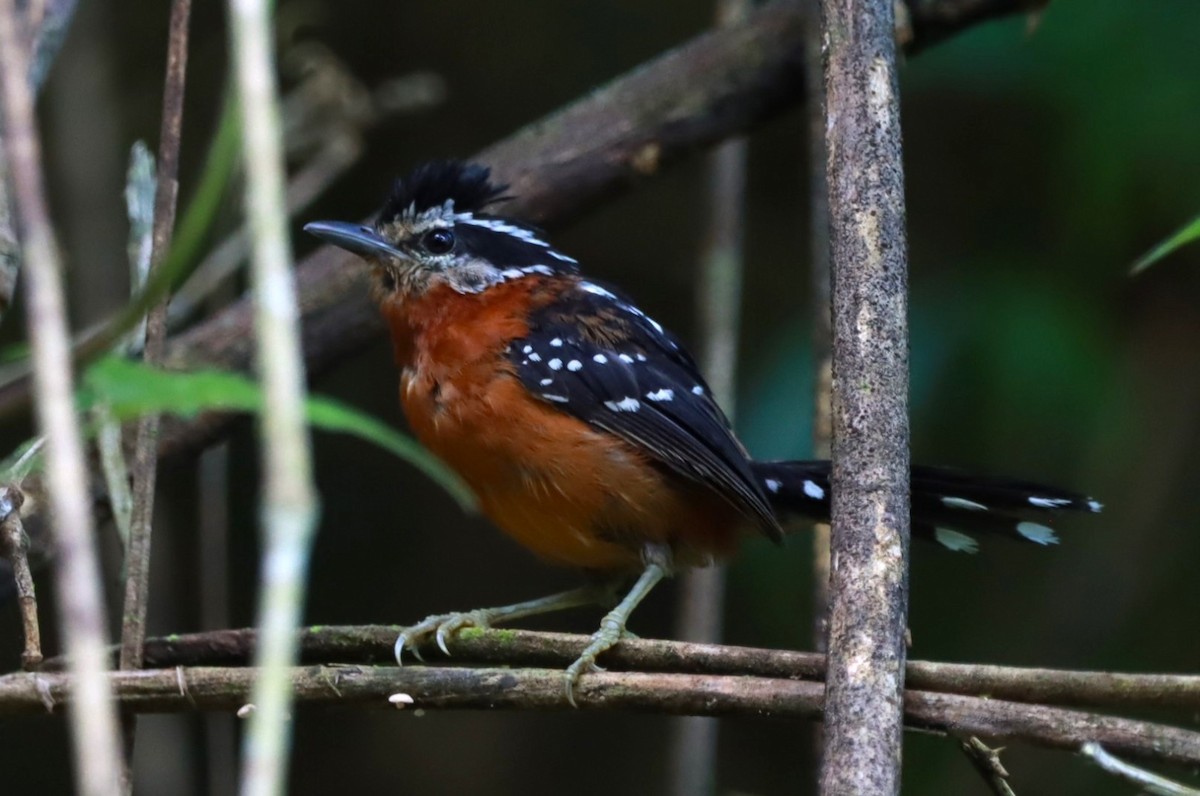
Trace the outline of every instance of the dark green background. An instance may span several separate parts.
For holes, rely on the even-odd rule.
[[[913,459],[1039,479],[1085,490],[1107,504],[1104,514],[1062,526],[1063,545],[1046,550],[989,539],[973,558],[919,545],[913,549],[911,613],[914,658],[1140,671],[1194,671],[1199,663],[1200,489],[1200,246],[1183,250],[1134,280],[1127,271],[1136,258],[1200,210],[1200,5],[1186,0],[1097,3],[1057,0],[1032,32],[1023,18],[986,25],[910,60],[902,69],[911,264]],[[313,20],[299,35],[330,44],[368,84],[415,69],[433,69],[448,81],[449,99],[433,112],[392,122],[371,134],[367,156],[323,198],[311,217],[358,218],[373,210],[393,175],[430,156],[466,155],[704,29],[712,12],[704,2],[368,2],[291,4]],[[427,793],[655,793],[663,790],[668,718],[629,715],[475,713],[428,715],[301,711],[298,716],[292,791],[303,794],[387,790]],[[468,518],[403,464],[356,440],[319,435],[315,444],[324,511],[307,616],[314,623],[404,622],[432,612],[520,600],[569,585],[573,574],[546,568],[476,518]],[[166,22],[164,5],[87,0],[43,97],[41,108],[56,212],[66,249],[76,322],[102,317],[127,295],[121,186],[128,144],[157,138]],[[761,456],[804,456],[811,431],[810,327],[804,121],[799,110],[752,134],[746,308],[738,426],[750,448]],[[690,161],[554,236],[589,272],[622,285],[662,322],[694,341],[694,267],[702,238],[702,169]],[[727,623],[730,642],[807,649],[810,610],[807,538],[795,538],[784,551],[750,540],[732,567]],[[814,778],[809,726],[744,719],[723,721],[718,776],[722,793],[807,793]],[[195,469],[170,468],[155,543],[152,630],[177,633],[200,628],[197,552]],[[220,779],[205,768],[203,722],[189,717],[144,717],[137,752],[140,792],[198,794]],[[195,8],[182,193],[190,194],[218,106],[226,46],[219,4]],[[5,791],[55,793],[70,788],[63,722],[21,719],[0,724]],[[256,453],[246,423],[232,445],[232,619],[237,626],[251,622],[256,558]],[[1078,758],[1014,745],[1003,756],[1018,794],[1131,793]],[[400,424],[390,352],[382,340],[317,380],[316,388]],[[905,747],[906,793],[984,793],[984,786],[949,740],[909,735]],[[640,635],[667,635],[674,593],[668,586],[633,618]],[[3,667],[17,666],[15,609],[0,609]],[[581,611],[546,626],[589,631],[598,617]],[[299,255],[313,243],[297,234]]]

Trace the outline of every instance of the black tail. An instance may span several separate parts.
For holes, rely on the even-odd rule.
[[[948,468],[913,466],[911,487],[912,536],[936,541],[951,550],[975,553],[978,544],[970,534],[997,534],[1043,545],[1056,544],[1059,539],[1046,523],[1061,512],[1099,512],[1103,506],[1096,501],[1080,494],[1036,483],[1008,479],[979,477]],[[753,471],[760,478],[776,512],[785,523],[794,517],[827,522],[830,516],[830,463],[826,461],[753,462]]]

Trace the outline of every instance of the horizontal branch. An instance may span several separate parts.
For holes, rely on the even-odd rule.
[[[905,682],[912,688],[926,691],[996,698],[1015,702],[1131,709],[1166,708],[1189,712],[1200,710],[1200,675],[1121,673],[920,661],[909,661]],[[611,669],[823,680],[825,656],[817,653],[630,638],[603,656],[602,663]],[[540,667],[564,667],[576,659],[588,640],[586,636],[516,630],[466,630],[446,640],[455,662]],[[148,639],[145,665],[155,667],[247,664],[252,656],[255,634],[251,629],[232,629]],[[301,631],[301,660],[312,662],[378,663],[391,661],[398,626],[318,626]]]
[[[562,669],[452,668],[426,666],[388,667],[345,665],[295,667],[291,673],[297,703],[384,708],[406,705],[421,709],[498,709],[569,710]],[[1073,752],[1094,741],[1117,753],[1138,758],[1193,765],[1200,764],[1200,733],[1151,723],[977,697],[909,691],[905,695],[905,721],[907,728],[984,737],[1001,742],[1019,742]],[[662,673],[601,672],[586,675],[575,689],[575,701],[584,710],[648,712],[677,715],[734,716],[813,720],[820,717],[824,686],[818,682],[745,676]],[[110,674],[112,688],[124,709],[140,712],[237,711],[245,704],[257,670],[239,667],[170,668]],[[0,676],[0,716],[60,711],[68,697],[69,679],[64,673],[21,673]],[[398,693],[408,696],[391,702]]]

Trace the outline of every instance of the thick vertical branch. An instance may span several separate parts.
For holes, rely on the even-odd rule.
[[[257,357],[264,398],[260,427],[264,480],[262,515],[266,542],[262,567],[259,613],[260,644],[255,659],[261,669],[251,696],[256,706],[245,741],[242,792],[250,796],[272,796],[285,791],[287,755],[291,740],[288,712],[293,686],[288,672],[297,655],[296,629],[303,605],[305,579],[315,524],[316,502],[312,481],[311,454],[303,410],[304,380],[295,280],[292,273],[285,198],[285,181],[278,90],[274,72],[270,3],[265,0],[230,0],[234,52],[243,123],[243,149],[247,174],[246,201],[252,251]]]
[[[909,523],[909,442],[907,412],[908,348],[906,308],[907,270],[893,0],[823,0],[823,34],[826,53],[827,159],[831,220],[833,332],[833,487],[829,649],[821,784],[823,794],[890,794],[899,793],[905,649]]]
[[[116,716],[107,674],[104,610],[83,448],[74,408],[69,339],[58,258],[44,193],[40,146],[37,138],[26,42],[21,41],[19,19],[14,0],[0,0],[0,81],[5,148],[24,262],[29,334],[33,357],[36,416],[39,429],[46,437],[46,473],[57,553],[55,585],[58,591],[65,650],[69,656],[74,697],[70,717],[76,761],[75,773],[78,793],[114,794],[119,784],[120,758]]]
[[[735,416],[737,356],[741,310],[747,145],[744,138],[734,138],[710,153],[707,165],[707,232],[698,291],[698,312],[702,331],[701,366],[716,399],[731,419]],[[679,796],[716,793],[718,722],[708,717],[685,717],[674,722],[671,743],[671,791]],[[677,636],[689,641],[716,643],[721,640],[724,610],[725,566],[715,563],[709,567],[689,570],[681,576],[676,620]],[[743,23],[752,9],[749,0],[718,0],[716,16],[719,27]]]

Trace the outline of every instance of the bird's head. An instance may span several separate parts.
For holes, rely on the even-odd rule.
[[[574,270],[577,261],[555,250],[535,227],[485,211],[504,198],[505,186],[492,183],[488,167],[456,161],[433,161],[417,167],[408,176],[397,180],[374,225],[326,221],[310,222],[304,230],[327,242],[359,255],[373,266],[379,299],[417,295],[442,282],[461,293],[477,293],[508,280],[532,274],[548,274]]]

